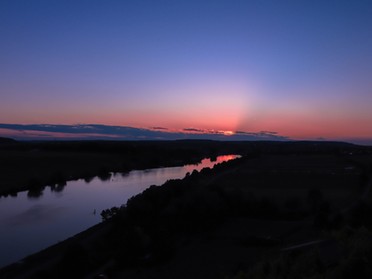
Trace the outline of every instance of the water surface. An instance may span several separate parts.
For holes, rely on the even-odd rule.
[[[90,181],[82,180],[70,181],[65,185],[47,187],[41,192],[19,192],[16,197],[0,197],[0,267],[4,266],[65,239],[86,229],[100,222],[101,220],[100,212],[105,209],[124,204],[131,197],[141,192],[152,185],[161,185],[168,180],[182,178],[189,172],[207,167],[212,167],[216,164],[240,157],[237,155],[220,156],[213,162],[209,159],[205,159],[196,165],[187,165],[180,167],[172,167],[141,170],[136,170],[123,174],[119,173],[111,174],[106,177],[95,178]]]

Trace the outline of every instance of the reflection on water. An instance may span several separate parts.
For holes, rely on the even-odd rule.
[[[34,188],[30,189],[27,193],[28,198],[31,199],[36,199],[40,198],[43,194],[43,191],[45,187],[37,187],[39,188]]]
[[[5,225],[16,226],[22,226],[26,224],[37,224],[49,222],[58,217],[62,212],[65,208],[60,206],[56,206],[51,204],[35,204],[25,211],[18,214],[14,216],[12,216],[5,220]]]
[[[112,175],[112,173],[108,172],[106,173],[102,173],[97,176],[102,182],[109,181]]]
[[[143,191],[151,185],[160,185],[170,179],[183,178],[187,173],[207,167],[212,167],[216,164],[240,157],[235,155],[218,156],[213,162],[205,158],[199,165],[187,165],[180,167],[174,167],[143,170],[135,170],[128,173],[113,173],[103,172],[96,178],[88,178],[62,183],[49,187],[35,188],[29,191],[20,192],[13,197],[0,197],[0,252],[0,267],[9,264],[46,247],[63,240],[101,221],[100,212],[105,209],[124,204],[130,197]]]
[[[94,178],[95,177],[86,177],[83,179],[86,183],[90,183]]]
[[[62,192],[67,184],[66,182],[61,182],[55,185],[51,186],[50,187],[51,191],[56,192]]]

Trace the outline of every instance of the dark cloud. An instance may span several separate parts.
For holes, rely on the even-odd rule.
[[[162,127],[152,127],[153,130],[168,130],[168,128]]]
[[[231,135],[225,135],[223,131],[207,130],[192,128],[186,128],[181,132],[172,132],[162,127],[156,127],[159,129],[145,129],[122,126],[115,126],[92,124],[62,125],[56,125],[34,124],[30,125],[10,124],[0,124],[0,129],[5,129],[14,131],[13,138],[22,140],[43,139],[47,140],[62,139],[90,139],[127,140],[167,140],[190,139],[220,140],[237,141],[276,140],[290,140],[286,137],[278,135],[274,132],[264,132],[255,133],[239,131]]]
[[[205,130],[193,128],[184,128],[183,131],[190,132],[204,133],[205,131]]]
[[[272,131],[262,131],[259,133],[266,134],[275,135],[279,133]]]

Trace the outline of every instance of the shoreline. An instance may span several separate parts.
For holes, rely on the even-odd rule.
[[[28,274],[32,273],[36,273],[59,261],[69,248],[75,245],[86,245],[96,240],[109,230],[111,227],[111,223],[107,221],[105,222],[101,222],[91,227],[68,238],[39,251],[31,254],[23,258],[18,261],[0,268],[0,275],[4,278],[27,278]]]
[[[178,181],[170,181],[159,187],[153,187],[132,198],[125,208],[111,209],[108,220],[103,222],[39,252],[26,257],[22,261],[0,268],[0,276],[7,278],[61,278],[76,268],[85,276],[77,278],[92,278],[97,272],[104,270],[118,279],[117,274],[130,274],[138,269],[145,274],[150,274],[155,270],[164,275],[167,269],[162,267],[172,265],[174,274],[178,273],[189,262],[184,262],[186,258],[195,254],[204,244],[198,240],[205,236],[210,240],[204,251],[203,259],[212,259],[222,263],[226,260],[226,251],[236,256],[228,267],[217,266],[223,273],[236,267],[232,275],[239,271],[239,256],[256,249],[263,252],[282,244],[281,234],[275,224],[284,223],[290,224],[285,239],[286,245],[296,241],[297,237],[306,237],[302,243],[307,243],[321,237],[318,227],[334,226],[338,230],[350,222],[354,222],[353,215],[345,214],[343,221],[334,218],[324,219],[323,204],[329,204],[330,218],[335,215],[345,202],[352,202],[354,197],[358,197],[358,181],[371,165],[371,152],[361,156],[350,154],[349,148],[330,150],[313,154],[311,145],[301,153],[293,151],[295,144],[290,146],[292,151],[271,151],[264,154],[257,152],[230,163],[224,163],[213,169],[193,173]],[[310,220],[305,224],[314,229],[314,234],[308,235],[294,229],[304,220]],[[237,236],[233,233],[242,229],[246,230],[246,234]],[[213,273],[210,265],[203,270]],[[236,250],[236,240],[243,250]],[[197,271],[198,262],[194,261],[194,271]],[[142,262],[150,254],[150,262]],[[221,240],[225,248],[219,250]],[[133,273],[133,278],[144,278]],[[314,185],[322,190],[314,191]],[[336,189],[340,196],[334,196]],[[249,260],[243,269],[249,266]],[[350,163],[355,167],[350,170]]]

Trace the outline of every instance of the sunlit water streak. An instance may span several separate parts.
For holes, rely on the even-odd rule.
[[[53,189],[47,186],[39,198],[30,198],[27,191],[19,192],[16,197],[0,197],[0,268],[67,238],[96,224],[101,221],[100,212],[105,209],[124,204],[130,197],[141,192],[152,185],[161,185],[168,180],[182,178],[189,172],[207,167],[211,168],[218,163],[235,159],[238,155],[219,156],[213,163],[210,159],[205,159],[196,165],[188,165],[177,167],[158,168],[145,170],[135,170],[125,174],[117,173],[111,175],[108,180],[104,181],[96,177],[90,183],[82,179],[67,182],[66,186],[59,189]]]

